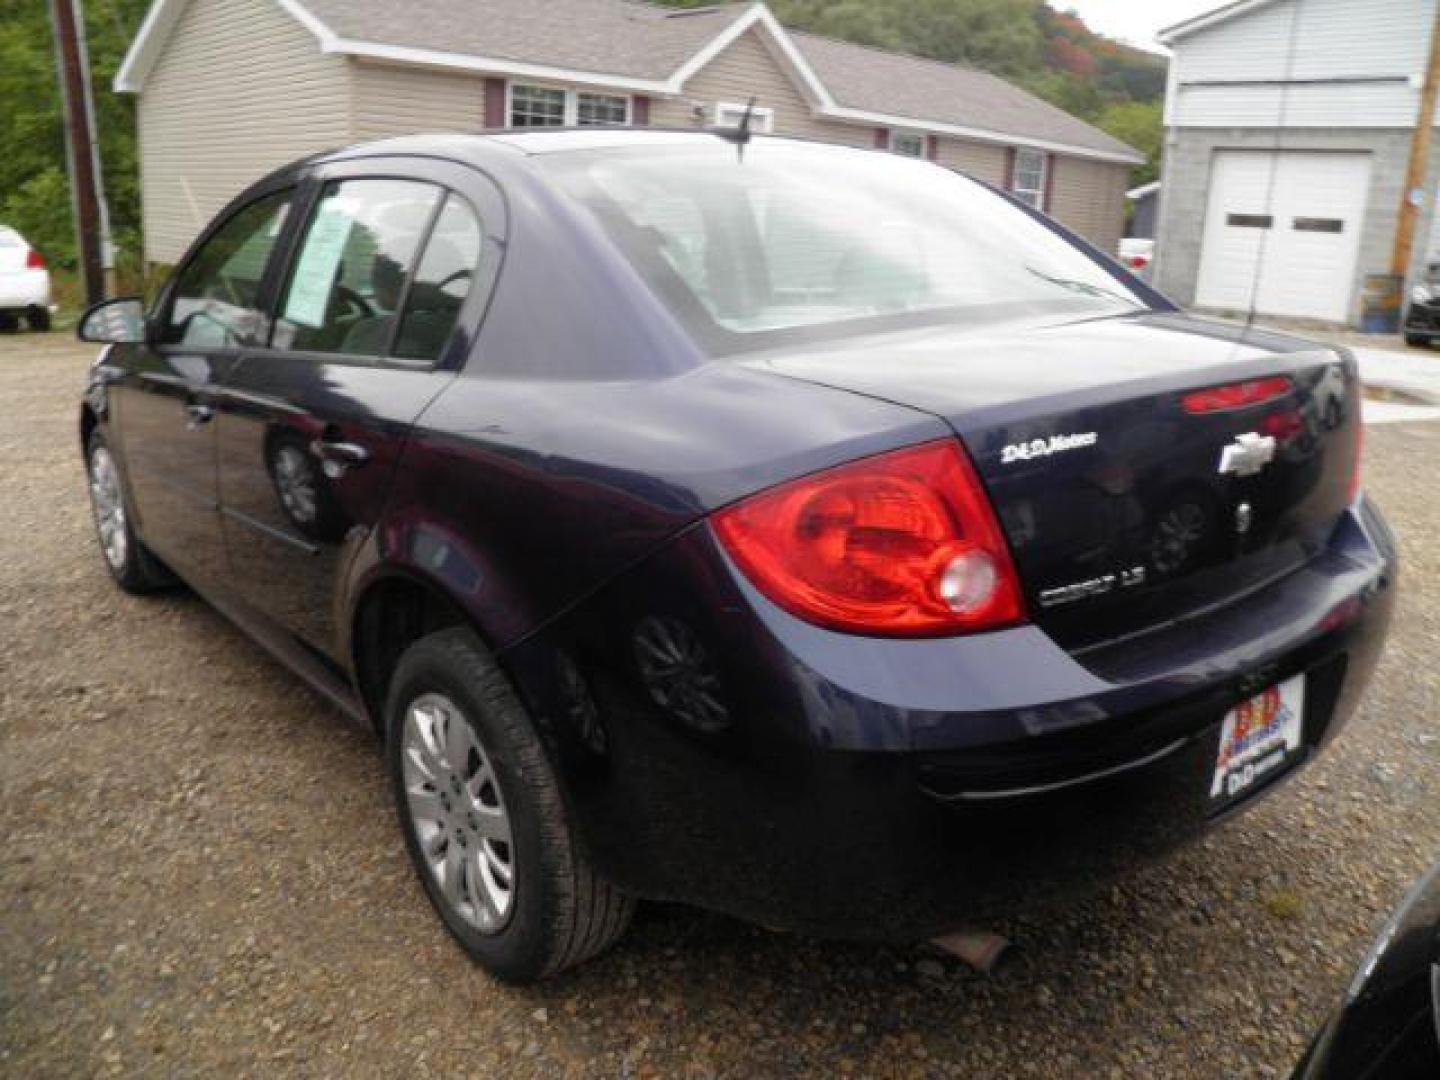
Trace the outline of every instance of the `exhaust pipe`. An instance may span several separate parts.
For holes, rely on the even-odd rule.
[[[932,944],[946,954],[965,963],[974,970],[986,975],[993,975],[1003,960],[1009,956],[1012,950],[1010,941],[999,934],[981,930],[965,930],[948,934],[932,939]]]

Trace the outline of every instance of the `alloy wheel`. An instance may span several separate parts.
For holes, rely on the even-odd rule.
[[[90,488],[92,507],[103,552],[112,570],[119,572],[123,570],[128,556],[128,536],[125,509],[117,470],[113,458],[106,447],[97,445],[92,452],[90,460]]]
[[[514,906],[515,860],[510,818],[493,763],[460,708],[446,695],[431,692],[420,695],[406,708],[402,735],[401,762],[407,808],[424,865],[450,909],[468,925],[484,934],[498,933],[508,922]]]
[[[313,524],[317,515],[317,496],[314,473],[310,464],[301,450],[294,446],[287,445],[280,449],[275,458],[275,478],[278,495],[283,505],[294,521],[304,524]]]

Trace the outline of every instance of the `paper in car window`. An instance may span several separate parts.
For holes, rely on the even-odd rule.
[[[300,325],[317,328],[323,325],[336,272],[354,224],[354,218],[344,206],[332,201],[322,207],[308,233],[293,275],[283,317]]]

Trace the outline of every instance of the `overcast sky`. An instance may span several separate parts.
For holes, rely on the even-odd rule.
[[[1075,9],[1093,30],[1155,51],[1161,48],[1155,40],[1156,31],[1206,11],[1223,6],[1227,0],[1047,0],[1057,10]]]

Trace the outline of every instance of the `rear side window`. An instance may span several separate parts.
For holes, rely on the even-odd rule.
[[[436,221],[407,298],[403,318],[392,355],[410,359],[435,361],[457,320],[460,309],[471,288],[481,250],[481,225],[473,209],[458,195],[450,193]]]
[[[437,186],[419,181],[377,178],[339,181],[326,184],[295,258],[276,327],[274,343],[277,348],[365,356],[383,356],[389,349],[409,276],[416,264],[420,246],[444,192]]]
[[[288,190],[261,198],[233,214],[205,243],[180,272],[174,290],[174,298],[163,334],[165,343],[210,347],[232,347],[256,344],[261,336],[264,318],[257,301],[264,272],[287,217],[293,193]]]

